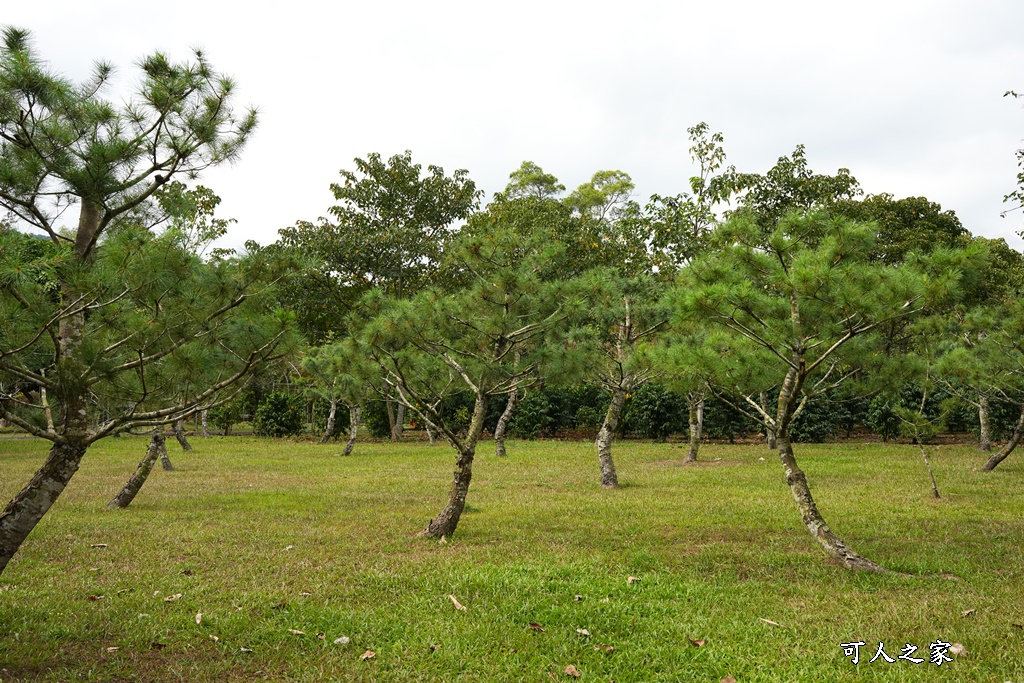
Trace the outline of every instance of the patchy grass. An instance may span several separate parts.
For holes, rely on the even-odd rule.
[[[566,666],[576,666],[585,681],[717,681],[730,674],[738,681],[1023,681],[1024,670],[1024,468],[1014,455],[992,475],[973,471],[985,458],[969,447],[942,446],[932,456],[943,500],[933,500],[920,456],[911,445],[841,444],[797,447],[825,519],[855,550],[903,574],[879,576],[850,573],[827,562],[802,525],[775,457],[758,446],[708,446],[697,467],[681,465],[684,446],[628,442],[615,445],[622,490],[600,490],[596,455],[588,443],[511,442],[508,459],[496,459],[486,443],[480,447],[468,507],[455,538],[443,544],[413,536],[444,503],[455,457],[449,447],[420,444],[359,444],[352,457],[340,457],[341,447],[246,438],[193,439],[194,453],[183,454],[168,442],[177,472],[156,470],[129,510],[103,511],[143,455],[143,438],[119,438],[94,446],[68,490],[0,578],[0,681],[569,681]],[[45,443],[0,439],[0,497],[9,500],[43,460]],[[963,644],[966,652],[945,665],[869,662],[881,640],[894,658],[906,643],[917,644],[919,657],[936,640]],[[858,667],[843,656],[840,642],[865,640]],[[456,610],[449,594],[467,608]]]

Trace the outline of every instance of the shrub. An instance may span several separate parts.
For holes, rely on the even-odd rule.
[[[295,396],[282,392],[274,392],[264,396],[257,408],[253,421],[253,430],[255,435],[274,437],[294,436],[301,433],[304,421],[305,401],[301,396]]]

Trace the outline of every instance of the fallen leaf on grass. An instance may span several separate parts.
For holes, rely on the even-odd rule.
[[[576,632],[582,636],[587,637],[588,637],[592,634],[586,629],[580,628],[576,628]]]
[[[287,629],[289,633],[293,634],[294,635],[305,635],[304,631],[293,629]]]
[[[175,594],[165,597],[164,600],[166,602],[171,602],[181,598],[184,595],[180,593],[176,594]]]
[[[119,650],[119,646],[110,646],[112,647],[107,647],[106,650],[108,652],[115,652]]]
[[[167,646],[166,644],[157,642],[151,642],[150,648],[157,651],[165,649]]]
[[[722,678],[720,682],[721,683],[736,683],[736,679],[731,675]]]
[[[321,640],[325,640],[326,636],[327,635],[323,632],[316,632],[316,637]]]
[[[200,625],[202,621],[202,613],[200,612],[195,615],[195,624]]]
[[[243,646],[238,649],[242,653],[251,653],[254,651],[251,649]]]
[[[99,568],[89,568],[89,571],[94,572],[98,572],[99,570]]]
[[[442,646],[439,644],[431,644],[428,646],[430,652],[434,652]]]
[[[211,634],[209,634],[209,639],[216,643],[220,640],[218,636]]]
[[[97,601],[103,599],[104,597],[103,595],[96,594],[88,596],[88,600],[93,601]]]
[[[117,591],[118,596],[119,595],[130,591],[134,589],[131,588],[125,588]]]
[[[376,655],[375,651],[367,650],[360,656],[360,660],[365,661],[374,658]]]
[[[74,535],[72,534],[68,534],[64,537],[69,540],[74,539]]]
[[[966,653],[966,649],[962,643],[953,643],[949,650],[950,653],[957,656],[961,656]]]
[[[637,577],[633,576],[629,576],[627,579],[627,584],[630,585],[636,582],[638,582],[641,580]]]
[[[450,599],[456,609],[462,611],[467,611],[467,608],[458,601],[454,595],[449,594],[447,597]]]
[[[599,644],[594,646],[594,651],[602,651],[607,654],[611,653],[616,649],[612,645],[608,644]]]
[[[774,626],[781,626],[778,623],[769,619],[763,618],[759,618],[760,621]]]
[[[307,597],[312,596],[312,593],[310,592],[302,591],[304,592],[300,592],[300,596]]]
[[[539,624],[534,622],[530,622],[529,624],[529,628],[537,632],[543,632],[546,630]]]
[[[94,548],[107,548],[109,544],[103,543],[98,543],[96,544],[92,544],[91,547]]]
[[[1024,624],[1020,623],[1011,623],[1011,626],[1021,629],[1024,629]]]
[[[293,549],[294,546],[293,545],[289,545],[284,548],[285,552],[286,551]]]
[[[187,576],[191,576],[195,573],[192,570],[188,569],[183,569],[180,573]]]
[[[583,596],[579,594],[575,594],[577,595],[574,595],[574,601],[581,601],[583,600]]]
[[[703,639],[699,639],[695,640],[693,639],[689,639],[689,642],[693,645],[697,647],[700,647],[704,646],[706,641]]]
[[[336,645],[344,645],[350,643],[350,638],[345,636],[341,636],[332,641]]]
[[[565,672],[567,675],[578,678],[581,677],[581,673],[579,671],[575,666],[570,664],[566,667]]]
[[[961,615],[965,617],[975,613],[976,609],[969,609],[963,611]]]

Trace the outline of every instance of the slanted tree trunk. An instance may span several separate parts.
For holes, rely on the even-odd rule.
[[[988,396],[984,394],[980,394],[978,404],[979,426],[979,443],[978,447],[980,451],[985,452],[991,451],[990,405]]]
[[[204,438],[210,438],[210,435],[208,427],[208,411],[209,410],[205,409],[200,412],[201,418],[201,422],[202,434]]]
[[[520,400],[519,391],[514,391],[508,395],[508,401],[495,429],[494,436],[497,457],[507,457],[505,442],[505,436],[508,425]]]
[[[331,398],[330,403],[330,408],[326,428],[320,440],[320,444],[326,444],[332,436],[335,428],[335,422],[338,402],[338,398]]]
[[[789,435],[789,429],[797,403],[797,394],[804,377],[798,377],[797,370],[790,368],[781,387],[778,403],[777,433],[776,437],[777,451],[784,469],[786,481],[801,513],[803,522],[811,534],[828,555],[848,569],[885,572],[885,568],[852,551],[832,532],[817,508],[804,473],[796,461]],[[794,353],[793,366],[804,367],[803,358]]]
[[[360,422],[361,410],[361,406],[349,406],[350,426],[349,437],[345,448],[343,454],[347,456],[352,453],[356,440],[358,427]]]
[[[599,431],[595,442],[598,452],[601,474],[601,488],[618,488],[619,484],[612,456],[611,444],[621,416],[629,384],[628,380],[622,382],[613,389],[612,397],[603,424]]]
[[[1000,450],[991,456],[982,468],[983,471],[991,471],[1013,452],[1024,435],[1024,406],[1022,406],[1020,416],[1008,441]]]
[[[705,398],[703,394],[699,396],[689,396],[689,443],[688,452],[684,462],[692,463],[697,461],[698,452],[702,437],[704,412],[704,406]]]
[[[475,402],[474,411],[465,441],[459,444],[452,442],[458,453],[452,488],[450,491],[448,503],[438,516],[431,521],[421,535],[432,537],[451,536],[455,531],[464,508],[470,484],[476,445],[482,432],[487,410],[488,396],[483,393],[478,393]]]
[[[160,456],[163,471],[174,471],[174,468],[169,458],[169,455],[166,446],[165,439],[162,437],[158,444],[158,449]]]
[[[155,433],[152,438],[144,457],[133,474],[123,488],[107,505],[107,509],[126,508],[130,504],[141,489],[151,472],[161,451],[166,452],[165,439],[161,433]]]
[[[927,469],[931,482],[933,494],[936,499],[941,498],[937,486],[936,480],[934,476],[929,457],[919,437],[915,439],[918,445]]]
[[[184,418],[177,420],[173,423],[173,431],[176,439],[184,451],[188,452],[193,450],[186,437],[184,427]],[[164,469],[168,469],[165,465]]]

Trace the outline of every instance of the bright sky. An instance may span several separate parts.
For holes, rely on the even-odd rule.
[[[1013,151],[1024,144],[1023,102],[1001,97],[1007,89],[1024,90],[1024,3],[1019,0],[929,0],[653,2],[524,0],[514,3],[423,1],[240,3],[183,0],[159,3],[62,1],[6,3],[0,21],[32,30],[38,51],[66,76],[86,78],[94,59],[106,59],[119,67],[118,87],[127,90],[137,78],[136,61],[156,48],[184,60],[194,45],[204,48],[215,68],[237,79],[239,103],[257,105],[262,123],[238,164],[208,172],[201,181],[223,197],[221,216],[239,219],[227,238],[232,247],[252,238],[264,244],[275,240],[279,228],[323,215],[334,200],[327,186],[356,158],[375,151],[386,157],[410,148],[415,162],[464,169],[488,195],[502,189],[523,160],[535,161],[571,189],[600,169],[622,169],[634,177],[637,199],[683,191],[693,171],[686,128],[702,120],[724,135],[728,161],[744,172],[763,172],[803,142],[812,169],[824,174],[848,167],[867,192],[926,197],[956,211],[969,230],[1023,247],[1015,232],[1024,228],[1021,212],[1001,220],[1002,196],[1014,188],[1017,169]]]

